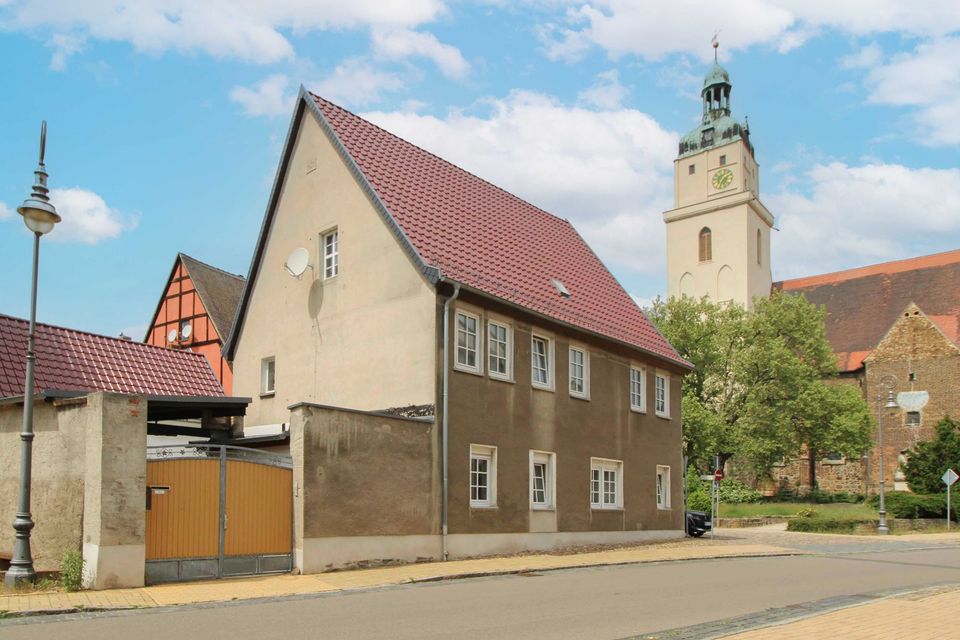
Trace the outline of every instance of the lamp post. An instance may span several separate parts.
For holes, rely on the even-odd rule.
[[[878,534],[884,535],[890,533],[886,521],[885,498],[885,477],[882,421],[883,409],[896,409],[898,405],[894,397],[893,390],[896,386],[896,378],[891,375],[884,376],[878,383],[877,394],[878,428],[879,468],[879,514]],[[887,380],[887,396],[886,403],[881,405],[883,400],[882,383]]]
[[[41,130],[39,165],[35,172],[35,182],[31,196],[17,209],[29,230],[34,233],[31,300],[26,361],[26,376],[24,388],[23,427],[21,434],[21,456],[20,487],[18,509],[13,525],[15,532],[15,541],[12,559],[4,581],[5,586],[13,587],[22,582],[33,582],[36,577],[30,547],[30,535],[34,524],[30,510],[32,462],[34,381],[34,342],[36,315],[39,245],[40,237],[52,230],[61,219],[48,197],[47,176],[44,161],[45,152],[46,124],[44,120]]]

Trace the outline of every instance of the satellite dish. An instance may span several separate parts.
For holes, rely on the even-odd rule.
[[[185,340],[189,339],[192,334],[192,327],[188,321],[183,326],[181,330],[181,337]]]
[[[168,334],[167,338],[168,342],[172,343],[176,341],[177,339],[177,332],[175,329],[171,329]]]
[[[303,274],[308,266],[310,268],[309,259],[309,254],[307,249],[301,247],[296,249],[290,254],[283,266],[290,275],[299,279]]]

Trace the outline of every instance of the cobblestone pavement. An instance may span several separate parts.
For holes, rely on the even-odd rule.
[[[960,533],[915,534],[879,536],[853,535],[840,535],[787,532],[784,523],[760,527],[720,529],[717,533],[715,542],[719,544],[762,544],[805,553],[821,553],[825,554],[848,553],[862,553],[892,551],[905,551],[952,546],[960,546]]]

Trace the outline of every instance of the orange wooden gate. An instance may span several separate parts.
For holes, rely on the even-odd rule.
[[[148,448],[146,531],[146,580],[151,583],[289,571],[292,567],[292,472],[289,456],[223,445],[191,445],[185,446]]]

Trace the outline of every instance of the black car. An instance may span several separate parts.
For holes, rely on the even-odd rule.
[[[686,531],[688,535],[695,537],[700,537],[705,533],[711,529],[712,525],[707,513],[699,511],[686,511]]]

